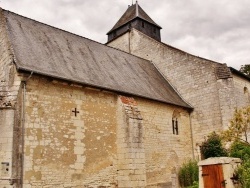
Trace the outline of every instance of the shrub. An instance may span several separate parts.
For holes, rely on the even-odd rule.
[[[224,157],[228,156],[227,150],[222,146],[222,140],[220,136],[214,132],[208,136],[208,139],[203,142],[201,146],[201,153],[204,159],[206,159],[210,157]]]
[[[246,160],[245,160],[241,166],[236,170],[236,175],[239,179],[240,184],[241,182],[242,188],[249,188],[250,186],[250,159]]]
[[[240,158],[244,161],[250,159],[250,145],[244,142],[238,141],[237,141],[233,143],[230,148],[230,157]]]
[[[198,182],[199,174],[198,175],[199,171],[198,168],[197,161],[193,161],[191,160],[188,162],[183,164],[179,171],[178,175],[179,181],[179,182],[182,188],[183,187],[194,186],[194,183],[197,182]]]
[[[250,145],[245,142],[240,141],[236,141],[231,145],[230,150],[230,156],[233,157],[241,158],[243,162],[242,161],[242,165],[238,168],[236,169],[235,174],[243,188],[249,188],[250,186]]]

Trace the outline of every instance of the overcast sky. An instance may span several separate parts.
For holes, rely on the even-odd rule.
[[[161,33],[163,42],[170,45],[192,54],[222,63],[227,63],[227,65],[239,69],[241,65],[250,64],[250,0],[139,0],[139,4],[156,23],[162,27]],[[106,34],[114,25],[126,10],[128,6],[132,4],[132,0],[0,0],[0,7],[30,18],[74,33],[102,43],[106,43],[107,39]]]

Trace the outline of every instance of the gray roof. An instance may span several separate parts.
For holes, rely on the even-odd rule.
[[[160,73],[152,63],[148,61],[88,39],[47,25],[21,16],[11,12],[3,10],[7,23],[7,31],[14,53],[16,66],[19,71],[28,71],[39,74],[82,84],[89,86],[125,94],[129,94],[167,103],[173,104],[184,107],[191,108],[176,92]]]
[[[128,7],[128,9],[126,11],[114,26],[107,34],[108,34],[113,31],[136,18],[139,18],[144,20],[160,28],[161,30],[161,27],[153,21],[141,7],[137,3],[133,5]]]

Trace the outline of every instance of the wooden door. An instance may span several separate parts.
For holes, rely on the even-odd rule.
[[[202,166],[202,176],[203,178],[204,188],[225,188],[225,184],[226,182],[224,181],[222,165],[220,164],[216,165],[212,165]]]

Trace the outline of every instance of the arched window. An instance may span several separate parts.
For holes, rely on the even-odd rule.
[[[173,134],[178,135],[179,133],[178,120],[177,118],[173,118],[172,121],[172,126]]]
[[[180,117],[180,112],[175,110],[174,111],[172,117],[172,128],[173,134],[178,135],[179,135],[179,121],[178,121]]]
[[[248,89],[245,85],[244,90],[244,94],[248,94]]]

